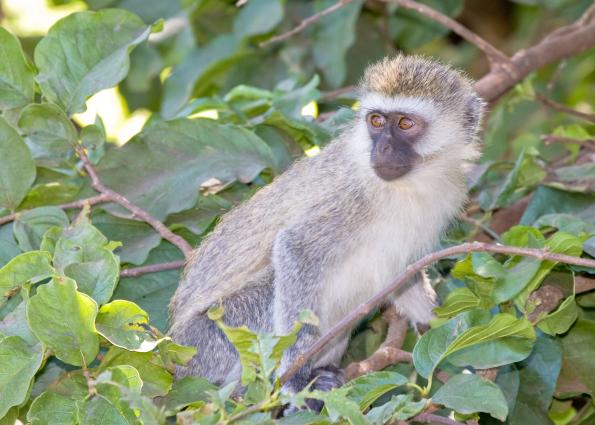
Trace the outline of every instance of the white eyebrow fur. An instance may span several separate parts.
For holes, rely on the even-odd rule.
[[[387,97],[377,93],[368,93],[361,98],[361,108],[364,110],[375,110],[388,112],[393,111],[397,111],[413,113],[420,115],[426,120],[437,115],[437,108],[428,100],[412,97]]]

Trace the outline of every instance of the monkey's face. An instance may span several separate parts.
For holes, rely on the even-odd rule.
[[[366,113],[365,118],[368,132],[372,143],[371,150],[371,164],[377,176],[386,181],[391,181],[401,177],[410,172],[422,159],[421,155],[417,153],[415,147],[426,131],[427,125],[425,120],[419,115],[402,111],[395,111],[387,112],[380,110],[371,110]]]

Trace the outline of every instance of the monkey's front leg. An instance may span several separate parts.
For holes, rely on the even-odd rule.
[[[283,231],[277,236],[273,250],[274,282],[274,326],[276,334],[286,334],[290,332],[301,311],[306,310],[312,310],[319,318],[322,313],[320,307],[320,298],[322,291],[322,272],[325,253],[317,253],[313,248],[314,244],[308,244],[303,239],[303,233],[290,231]],[[283,387],[284,391],[297,392],[301,390],[310,382],[315,379],[312,389],[329,390],[343,383],[342,374],[340,370],[332,365],[320,365],[315,370],[311,359]],[[321,336],[318,326],[304,324],[297,335],[296,343],[285,352],[279,372],[281,374],[304,352]],[[319,410],[322,406],[315,403],[308,403],[311,408]]]

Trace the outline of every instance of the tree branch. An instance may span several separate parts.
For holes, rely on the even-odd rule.
[[[332,340],[347,329],[355,324],[380,305],[393,293],[404,284],[415,276],[421,270],[440,259],[456,255],[474,252],[487,252],[514,255],[528,256],[539,259],[586,267],[595,268],[595,260],[553,253],[539,249],[515,247],[477,242],[471,242],[443,249],[425,256],[410,265],[389,285],[353,310],[313,344],[307,351],[298,356],[295,360],[280,378],[283,384],[296,373],[314,356],[318,353]]]
[[[323,17],[334,12],[344,6],[352,2],[354,0],[339,0],[338,2],[323,10],[307,18],[300,22],[297,26],[290,30],[286,32],[279,35],[273,37],[259,44],[260,47],[265,47],[272,44],[285,40],[302,31],[313,24],[319,20]]]
[[[82,208],[86,205],[90,205],[89,206],[101,203],[109,202],[110,200],[107,195],[102,193],[102,194],[92,197],[79,200],[64,204],[56,205],[56,207],[63,209],[67,209]],[[13,221],[28,210],[23,210],[15,213],[0,217],[0,225]]]
[[[495,101],[530,73],[544,66],[557,61],[583,52],[595,46],[595,23],[593,19],[595,4],[584,12],[583,16],[573,24],[559,28],[535,45],[517,52],[510,60],[510,66],[515,78],[511,78],[511,73],[501,69],[493,69],[475,84],[475,88],[478,94],[487,101]]]
[[[404,8],[413,10],[443,25],[470,43],[474,45],[484,53],[488,59],[491,68],[501,68],[508,72],[512,72],[515,70],[509,69],[510,59],[507,55],[478,35],[450,17],[424,4],[411,0],[380,0],[386,3],[391,3],[396,4]]]
[[[555,143],[570,144],[578,144],[590,150],[595,151],[595,139],[580,139],[569,137],[553,135],[544,135],[540,138],[547,144]]]
[[[85,152],[82,146],[77,146],[76,149],[77,154],[81,160],[85,169],[91,180],[92,186],[95,190],[106,196],[109,201],[119,204],[131,212],[133,216],[145,222],[155,229],[162,237],[170,242],[181,250],[186,257],[191,253],[192,247],[181,237],[175,234],[161,222],[146,211],[134,204],[122,195],[108,188],[102,183]]]
[[[535,93],[535,97],[539,102],[548,107],[554,110],[572,115],[584,120],[595,123],[595,114],[585,113],[569,107],[560,103],[554,101],[543,95],[539,93]]]
[[[121,270],[120,275],[121,278],[136,277],[145,274],[176,269],[183,267],[185,262],[183,261],[173,261],[171,262],[161,263],[143,266],[138,267],[134,267]]]
[[[381,370],[392,364],[403,362],[411,363],[412,359],[411,353],[401,349],[407,332],[408,324],[406,320],[398,312],[395,306],[393,304],[383,312],[383,316],[388,323],[388,328],[385,340],[375,352],[366,359],[359,362],[354,362],[348,365],[345,369],[345,379],[349,381],[367,373]]]
[[[437,415],[430,413],[420,413],[408,421],[410,422],[429,423],[433,423],[445,425],[465,425],[464,423],[453,420],[447,417]]]

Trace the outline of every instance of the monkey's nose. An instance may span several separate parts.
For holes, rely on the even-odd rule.
[[[388,143],[382,143],[379,147],[379,153],[383,155],[386,155],[391,153],[392,149],[391,145]]]

